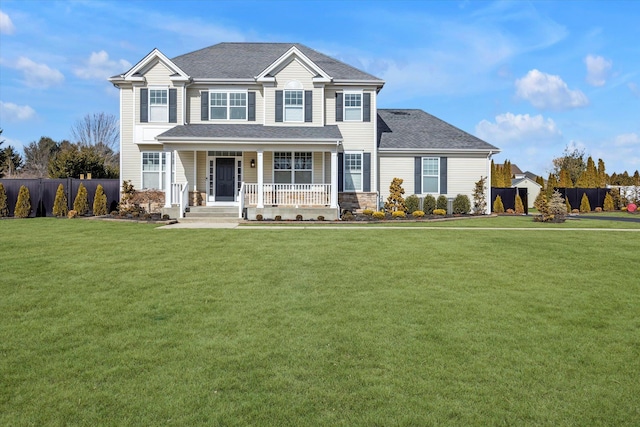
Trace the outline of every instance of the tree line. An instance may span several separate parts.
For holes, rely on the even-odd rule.
[[[0,141],[0,178],[78,178],[82,174],[91,174],[92,178],[119,178],[119,155],[117,151],[119,140],[119,126],[118,121],[114,115],[103,113],[87,114],[71,126],[71,135],[74,142],[66,140],[56,141],[49,137],[43,136],[37,141],[33,141],[24,147],[24,157],[12,146],[1,147],[5,141]]]

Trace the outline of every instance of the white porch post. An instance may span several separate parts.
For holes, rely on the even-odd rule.
[[[258,149],[257,154],[257,173],[258,195],[257,208],[264,208],[264,176],[263,151]]]
[[[338,155],[337,151],[332,151],[331,154],[331,195],[330,208],[337,208],[338,204]]]
[[[170,208],[172,205],[171,195],[172,195],[171,181],[172,169],[171,157],[172,155],[171,151],[165,151],[165,200],[165,208]]]
[[[193,191],[196,192],[197,192],[197,151],[194,151],[193,154],[194,158],[193,171],[194,169],[193,180]]]

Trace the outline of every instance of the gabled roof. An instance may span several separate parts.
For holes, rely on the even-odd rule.
[[[473,151],[500,152],[498,148],[458,128],[419,109],[378,109],[378,144],[380,151],[416,151],[443,150],[461,151],[468,150]]]
[[[177,140],[265,140],[292,141],[317,140],[330,141],[342,141],[342,136],[337,125],[331,125],[319,127],[303,126],[264,126],[260,124],[190,124],[176,126],[155,137],[160,141]]]
[[[515,178],[511,180],[511,187],[515,187],[524,182],[527,181],[541,188],[543,187],[535,181],[530,178],[526,176],[524,176],[520,178]]]
[[[304,45],[296,43],[220,43],[215,45],[175,57],[172,61],[194,79],[253,79],[267,71],[275,65],[280,58],[285,59],[293,47],[312,62],[318,69],[323,71],[334,80],[361,81],[383,84],[382,80],[342,62],[314,50]]]
[[[154,64],[158,61],[164,64],[167,68],[173,72],[172,77],[171,75],[172,80],[188,81],[189,77],[185,71],[183,70],[156,48],[155,47],[152,51],[125,73],[110,77],[109,80],[113,82],[142,79],[142,76],[147,68]]]

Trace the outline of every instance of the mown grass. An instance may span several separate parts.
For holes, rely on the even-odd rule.
[[[514,230],[292,230],[155,230],[152,225],[73,220],[35,219],[0,221],[0,425],[338,425],[636,425],[640,416],[640,293],[637,268],[640,240],[636,232],[579,231],[537,232]]]

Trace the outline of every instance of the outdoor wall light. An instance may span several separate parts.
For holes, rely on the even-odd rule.
[[[251,159],[251,160],[250,164],[251,168],[255,168],[256,164],[255,163],[255,159]]]

